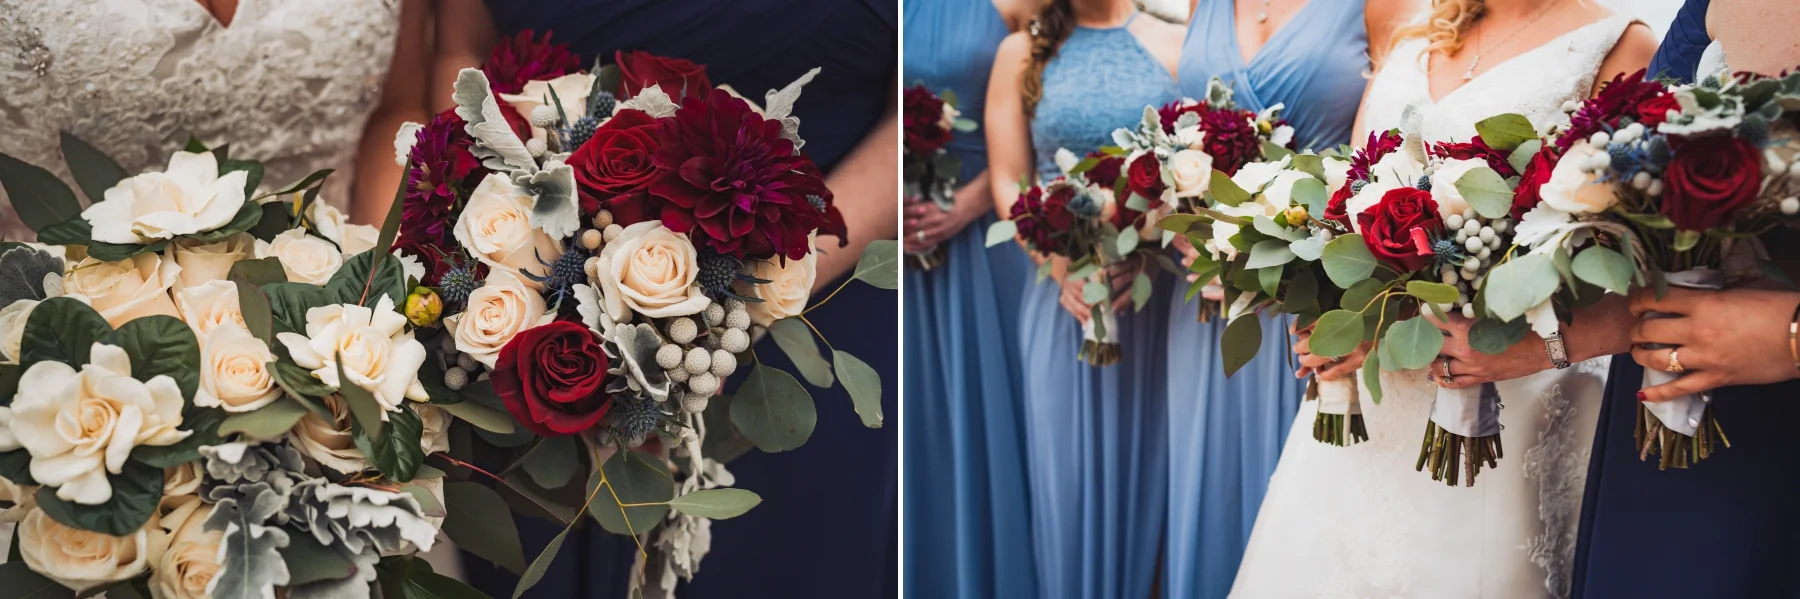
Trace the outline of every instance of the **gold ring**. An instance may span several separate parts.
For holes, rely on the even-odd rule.
[[[1678,348],[1672,349],[1668,357],[1668,363],[1665,370],[1671,373],[1680,373],[1685,371],[1684,367],[1682,366],[1678,357]]]

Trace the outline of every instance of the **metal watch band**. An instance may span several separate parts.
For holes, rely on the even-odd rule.
[[[1545,348],[1549,358],[1558,369],[1566,369],[1572,365],[1569,361],[1565,343],[1559,332],[1545,338]]]

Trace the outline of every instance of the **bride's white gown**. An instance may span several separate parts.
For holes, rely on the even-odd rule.
[[[1501,384],[1504,455],[1497,469],[1483,471],[1474,487],[1449,487],[1414,469],[1436,388],[1421,371],[1386,373],[1381,377],[1386,398],[1378,405],[1362,404],[1370,441],[1345,448],[1314,442],[1310,433],[1317,402],[1304,403],[1289,435],[1231,593],[1242,598],[1338,597],[1507,598],[1567,596],[1588,458],[1610,358],[1603,357]],[[1396,128],[1409,104],[1422,113],[1422,133],[1427,142],[1471,139],[1476,120],[1504,113],[1521,113],[1541,127],[1568,122],[1560,108],[1564,101],[1588,97],[1596,70],[1632,20],[1614,15],[1575,30],[1486,71],[1434,103],[1420,57],[1425,41],[1402,42],[1370,85],[1365,123],[1372,130]]]

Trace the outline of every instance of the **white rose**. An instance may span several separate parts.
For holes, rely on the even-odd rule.
[[[427,454],[449,451],[450,443],[448,436],[450,426],[453,421],[449,413],[433,405],[424,403],[419,403],[412,406],[421,421],[422,427],[421,449]]]
[[[344,263],[343,253],[331,242],[322,238],[308,235],[304,229],[295,228],[285,231],[278,235],[270,242],[257,241],[257,258],[278,257],[289,281],[324,286]]]
[[[1576,214],[1593,214],[1603,212],[1618,202],[1618,198],[1611,185],[1600,181],[1597,176],[1582,169],[1595,155],[1604,152],[1585,141],[1579,141],[1572,145],[1555,166],[1550,177],[1539,189],[1541,202],[1561,211]]]
[[[180,464],[165,469],[163,491],[165,505],[184,497],[197,497],[203,480],[203,462],[198,460]]]
[[[1212,171],[1212,158],[1204,152],[1191,149],[1185,149],[1177,152],[1169,158],[1166,166],[1174,184],[1175,197],[1199,197],[1208,189]]]
[[[290,332],[278,333],[278,339],[289,351],[296,364],[311,370],[314,377],[328,385],[339,387],[337,356],[343,357],[342,368],[350,383],[369,391],[386,410],[397,410],[403,400],[425,401],[429,398],[416,376],[426,357],[425,349],[406,328],[407,318],[396,311],[391,298],[382,294],[376,309],[345,303],[308,309],[305,335]]]
[[[1263,209],[1262,216],[1272,217],[1294,205],[1292,195],[1294,184],[1302,180],[1317,180],[1305,172],[1294,170],[1284,170],[1276,176],[1264,190],[1256,203],[1261,205]]]
[[[0,309],[0,358],[6,363],[17,364],[21,358],[22,337],[31,314],[40,301],[25,299],[16,301]]]
[[[79,295],[115,328],[139,317],[155,315],[179,316],[169,291],[178,279],[182,267],[154,253],[140,253],[128,259],[117,262],[101,262],[90,257],[79,263],[64,279],[64,292],[69,295]]]
[[[1399,186],[1410,187],[1416,185],[1420,177],[1424,176],[1424,166],[1407,152],[1403,150],[1396,150],[1386,155],[1369,169],[1370,175],[1373,180]]]
[[[586,116],[587,99],[595,78],[592,74],[578,74],[563,75],[548,81],[530,81],[523,85],[520,94],[497,94],[529,122],[532,112],[539,106],[546,105],[545,100],[559,101],[568,124]],[[543,138],[547,134],[544,129],[532,126],[532,138]],[[550,95],[553,88],[556,96]]]
[[[1327,197],[1335,195],[1347,182],[1349,162],[1335,157],[1322,157],[1321,161],[1325,177]]]
[[[193,401],[195,406],[220,408],[227,412],[237,413],[253,411],[274,402],[282,393],[266,365],[276,359],[265,344],[240,325],[228,325],[213,328],[202,345],[200,360],[200,383]]]
[[[379,231],[370,225],[349,224],[345,214],[325,201],[316,201],[308,206],[309,219],[319,235],[337,244],[341,248],[343,256],[352,256],[371,250],[378,239]]]
[[[78,371],[62,362],[44,361],[36,363],[19,378],[19,391],[7,413],[0,412],[10,434],[0,437],[0,452],[24,447],[31,457],[30,473],[39,483],[57,488],[57,496],[63,500],[88,505],[105,504],[113,495],[106,473],[119,474],[133,448],[140,445],[167,446],[186,438],[192,431],[178,430],[185,401],[174,379],[161,374],[144,383],[132,378],[130,359],[119,346],[93,343],[89,362]]]
[[[1485,161],[1473,159],[1452,159],[1441,163],[1431,176],[1431,193],[1433,200],[1437,203],[1440,216],[1446,218],[1452,214],[1461,214],[1470,207],[1455,183],[1471,170],[1488,166]]]
[[[221,569],[220,559],[223,554],[224,530],[206,530],[204,524],[214,509],[212,505],[199,501],[187,501],[170,513],[162,517],[158,525],[165,538],[166,547],[151,562],[150,588],[155,599],[207,599],[211,597],[207,589]]]
[[[238,233],[218,242],[207,244],[186,238],[174,241],[166,252],[182,270],[175,289],[179,290],[213,281],[227,279],[231,268],[236,262],[255,257],[257,241],[247,233]]]
[[[504,174],[489,174],[471,195],[453,228],[453,235],[457,242],[490,268],[518,272],[522,270],[541,276],[548,272],[545,264],[555,261],[563,252],[562,245],[554,238],[540,229],[531,226],[529,219],[536,199],[518,189]],[[534,290],[542,286],[531,281]]]
[[[627,322],[633,312],[654,318],[685,316],[700,312],[710,305],[710,299],[694,284],[698,273],[696,250],[686,234],[673,233],[657,221],[645,221],[626,227],[616,240],[607,244],[600,255],[599,280],[606,311],[617,322]]]
[[[237,285],[231,281],[215,280],[176,292],[174,297],[180,316],[194,332],[204,347],[208,337],[217,326],[228,324],[243,327],[244,323]]]
[[[29,568],[71,589],[82,591],[133,578],[145,571],[150,561],[152,550],[150,539],[151,528],[158,523],[154,521],[129,536],[117,537],[67,526],[57,522],[41,510],[33,510],[19,523],[17,532],[20,554]]]
[[[491,368],[495,365],[500,350],[519,333],[555,320],[555,312],[549,312],[545,301],[539,293],[526,285],[524,278],[507,271],[495,269],[490,271],[485,283],[469,294],[464,311],[446,318],[444,323],[453,337],[457,351],[469,354],[475,360]]]
[[[954,130],[956,121],[961,115],[961,110],[947,102],[942,105],[939,126],[945,130]]]
[[[39,487],[33,486],[20,485],[0,476],[0,502],[9,503],[8,507],[0,508],[0,523],[15,523],[21,521],[30,512],[36,508],[35,494]]]
[[[1286,161],[1277,161],[1275,162],[1254,162],[1243,165],[1234,176],[1230,176],[1233,182],[1246,191],[1253,194],[1258,192],[1263,186],[1270,182],[1287,167]]]
[[[1369,181],[1355,194],[1346,202],[1346,213],[1350,220],[1355,231],[1360,233],[1361,231],[1357,216],[1380,202],[1383,196],[1389,191],[1402,188],[1402,185],[1385,181]]]
[[[751,302],[744,303],[753,323],[767,327],[775,321],[801,314],[806,307],[816,276],[817,251],[812,251],[800,260],[786,260],[784,264],[779,264],[780,259],[754,262],[752,276],[771,282],[752,286],[745,282],[738,283],[738,294],[761,299],[761,303]]]
[[[219,176],[217,159],[209,152],[177,152],[171,157],[168,171],[147,173],[123,179],[104,193],[103,200],[85,209],[81,216],[92,224],[92,238],[97,241],[119,244],[141,244],[215,230],[229,223],[245,203],[246,172],[239,170]]]
[[[1295,133],[1295,129],[1288,125],[1282,125],[1273,128],[1269,142],[1277,146],[1286,147],[1293,141]]]
[[[297,449],[323,466],[344,474],[354,473],[368,470],[371,466],[366,457],[356,445],[352,433],[352,415],[339,394],[325,396],[324,401],[332,416],[329,421],[309,409],[296,424],[290,434]]]

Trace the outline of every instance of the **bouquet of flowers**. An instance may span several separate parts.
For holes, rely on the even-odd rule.
[[[935,95],[921,83],[905,90],[903,98],[903,144],[902,171],[906,197],[913,201],[929,201],[946,211],[954,209],[954,194],[960,183],[961,160],[946,149],[955,134],[972,132],[978,127],[974,121],[962,117],[957,108],[957,96],[949,89]],[[908,264],[921,270],[931,270],[944,260],[944,248],[939,245],[926,252],[908,255]]]
[[[450,449],[450,428],[462,411],[433,401],[418,375],[427,352],[399,308],[419,265],[388,254],[392,233],[345,223],[343,214],[316,198],[325,170],[278,191],[260,193],[263,165],[193,141],[170,157],[168,169],[128,176],[112,159],[77,139],[64,136],[63,151],[90,206],[44,169],[0,155],[0,180],[42,244],[0,243],[0,459],[0,519],[18,522],[14,559],[0,568],[11,586],[142,597],[368,597],[371,583],[415,585],[454,594],[475,592],[409,556],[432,547],[457,484],[423,461]]]
[[[1562,251],[1585,246],[1572,262],[1574,276],[1593,285],[1618,290],[1634,284],[1651,286],[1659,293],[1671,286],[1710,290],[1779,273],[1756,238],[1800,210],[1800,182],[1791,166],[1800,144],[1792,108],[1800,97],[1800,74],[1772,77],[1749,74],[1711,76],[1696,84],[1676,86],[1645,80],[1643,72],[1615,78],[1594,98],[1569,107],[1571,126],[1557,135],[1541,155],[1542,204],[1524,216],[1519,233],[1521,241]],[[1657,403],[1640,403],[1638,439],[1643,457],[1658,453],[1661,467],[1682,468],[1711,454],[1717,441],[1729,444],[1708,405],[1708,393]],[[1682,375],[1677,371],[1646,371],[1643,386],[1663,384]]]
[[[817,419],[811,397],[793,375],[759,361],[750,341],[766,330],[792,359],[804,379],[819,387],[844,384],[866,426],[880,426],[880,380],[875,370],[843,350],[822,357],[805,316],[820,251],[815,235],[845,236],[845,227],[821,172],[805,154],[792,106],[818,69],[765,96],[761,107],[709,82],[703,65],[640,53],[618,53],[611,64],[580,72],[565,49],[525,34],[503,43],[482,69],[464,69],[455,83],[456,109],[403,133],[396,142],[410,166],[406,196],[392,217],[402,251],[418,254],[427,267],[405,302],[426,348],[421,379],[453,403],[481,410],[478,435],[511,453],[501,474],[476,471],[495,481],[514,508],[574,525],[586,513],[608,531],[633,536],[643,547],[631,586],[651,596],[671,596],[679,579],[692,578],[710,543],[710,520],[735,517],[761,501],[753,492],[737,489],[723,463],[752,446],[775,453],[805,443]],[[516,543],[464,544],[471,551],[524,573],[518,592],[529,588],[560,547],[554,541],[525,568]],[[870,243],[852,278],[889,289],[897,285],[895,242]],[[748,375],[734,397],[718,398],[727,378],[747,369]]]

